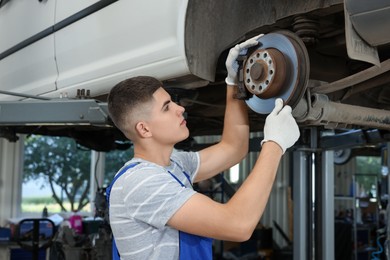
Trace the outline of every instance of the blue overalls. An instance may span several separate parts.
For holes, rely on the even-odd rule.
[[[179,230],[179,250],[180,260],[212,260],[212,240],[213,239],[201,236],[190,234]],[[109,199],[112,187],[116,180],[129,169],[135,166],[140,163],[137,162],[126,166],[116,175],[114,179],[111,183],[106,189],[106,199],[109,207]],[[112,246],[112,254],[113,260],[119,260],[120,258],[115,242],[115,240],[113,237]],[[171,175],[182,187],[186,187],[175,175],[168,171]],[[180,165],[173,161],[173,162],[177,164],[191,184],[190,177],[184,170]]]

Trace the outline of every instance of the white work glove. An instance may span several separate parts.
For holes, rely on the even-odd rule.
[[[264,35],[262,34],[259,35],[254,37],[242,43],[235,45],[235,47],[231,48],[225,63],[228,74],[225,80],[226,84],[232,86],[236,85],[238,84],[237,79],[238,68],[239,66],[237,60],[236,60],[240,54],[244,55],[249,47],[251,47],[257,45],[258,43],[257,39]]]
[[[297,123],[292,115],[292,111],[291,107],[287,105],[283,107],[283,99],[279,98],[275,100],[275,107],[271,113],[267,116],[264,127],[264,139],[261,143],[261,145],[268,141],[273,141],[279,145],[282,149],[284,154],[286,150],[293,145],[298,139],[300,135],[299,129]]]

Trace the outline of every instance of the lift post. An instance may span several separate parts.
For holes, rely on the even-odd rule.
[[[319,131],[315,128],[311,128],[309,133],[310,135],[310,147],[302,147],[293,152],[294,163],[293,184],[294,208],[294,232],[293,255],[294,259],[307,259],[330,260],[334,259],[335,252],[334,243],[334,193],[333,189],[334,185],[333,151],[322,150],[318,148],[319,140]]]

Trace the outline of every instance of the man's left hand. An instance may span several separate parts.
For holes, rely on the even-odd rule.
[[[237,85],[237,81],[238,65],[237,59],[239,55],[242,51],[247,49],[258,44],[258,39],[264,35],[260,34],[246,41],[236,45],[232,48],[230,50],[227,58],[225,63],[227,70],[228,74],[225,80],[226,84],[232,86]]]

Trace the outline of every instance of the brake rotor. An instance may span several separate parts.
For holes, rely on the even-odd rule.
[[[260,114],[267,114],[271,112],[275,105],[275,99],[282,98],[284,102],[294,108],[302,97],[305,92],[309,76],[309,57],[305,45],[298,36],[288,31],[280,31],[267,34],[259,38],[259,47],[249,54],[243,64],[243,82],[246,88],[253,96],[245,101],[249,107],[254,111]]]

